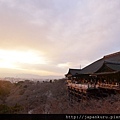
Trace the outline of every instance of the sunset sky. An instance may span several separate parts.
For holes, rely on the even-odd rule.
[[[64,74],[66,74],[69,68],[82,68],[91,63],[101,58],[105,55],[120,51],[120,0],[0,0],[0,77],[12,76],[17,77],[29,75],[34,76],[57,76],[64,77]]]

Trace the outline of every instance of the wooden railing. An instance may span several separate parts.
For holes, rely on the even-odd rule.
[[[82,89],[95,88],[93,87],[98,88],[102,88],[115,89],[120,89],[120,87],[117,83],[116,85],[110,84],[101,83],[94,85],[95,84],[90,85],[92,84],[78,84],[72,83],[68,83],[67,86],[68,86],[79,89]]]
[[[76,88],[88,89],[88,85],[86,84],[78,84],[72,83],[68,83],[67,87],[68,86]]]
[[[117,83],[116,85],[110,84],[101,83],[100,85],[99,83],[99,87],[103,88],[114,89],[120,89],[120,87]]]

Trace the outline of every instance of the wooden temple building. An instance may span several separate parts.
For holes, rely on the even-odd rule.
[[[107,55],[100,59],[83,68],[84,69],[69,69],[68,73],[65,75],[67,79],[67,87],[69,96],[76,98],[78,100],[82,99],[81,98],[85,99],[84,98],[96,96],[99,97],[106,96],[112,94],[120,93],[120,52],[118,52],[111,54]]]

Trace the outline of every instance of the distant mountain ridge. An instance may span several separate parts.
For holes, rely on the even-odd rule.
[[[0,77],[5,78],[5,77],[9,77],[13,78],[11,77],[17,78],[30,79],[59,79],[64,77],[62,76],[53,76],[51,75],[47,76],[43,76],[31,74],[11,74],[9,73],[3,76],[0,76]]]

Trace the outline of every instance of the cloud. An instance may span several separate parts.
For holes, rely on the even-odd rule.
[[[67,68],[72,64],[69,62],[65,63],[61,63],[57,65],[58,67],[63,68]]]
[[[43,52],[46,57],[50,62],[49,64],[45,65],[31,66],[36,70],[40,70],[40,69],[53,72],[57,71],[58,73],[62,74],[66,71],[67,67],[80,67],[80,65],[83,67],[105,55],[114,52],[119,51],[120,36],[119,32],[120,24],[120,0],[103,0],[105,1],[99,0],[79,0],[81,1],[75,0],[69,0],[69,2],[66,0],[23,0],[0,0],[0,18],[1,16],[0,23],[0,35],[1,49],[9,49],[26,51],[29,50],[34,50],[38,51]],[[25,65],[26,68],[30,68],[32,67],[28,64]]]

